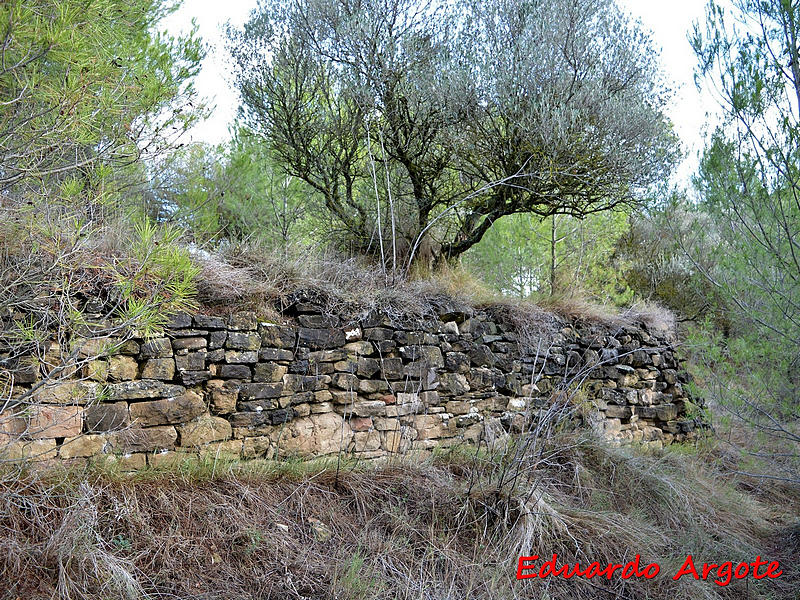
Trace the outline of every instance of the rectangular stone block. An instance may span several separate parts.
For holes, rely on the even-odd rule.
[[[193,319],[195,326],[205,329],[225,329],[225,322],[223,318],[219,317],[197,314],[199,315],[194,315]]]
[[[283,376],[287,374],[287,368],[286,366],[273,363],[259,363],[254,366],[253,373],[253,382],[278,382],[282,381]]]
[[[180,355],[175,357],[175,364],[178,371],[200,371],[205,370],[205,365],[207,353],[204,351],[200,351],[196,352],[190,352],[185,355]]]
[[[111,399],[116,400],[133,400],[174,397],[183,394],[185,390],[183,386],[164,383],[164,382],[156,380],[140,380],[129,382],[122,382],[109,386],[110,390]]]
[[[632,412],[631,407],[627,406],[609,405],[608,406],[605,412],[607,418],[624,419],[628,419],[632,416]]]
[[[86,432],[105,432],[117,430],[126,427],[129,423],[128,403],[124,402],[117,402],[115,403],[106,403],[87,407],[84,413],[84,427]]]
[[[172,356],[172,344],[168,338],[155,338],[142,344],[140,350],[140,358],[167,358]]]
[[[217,375],[225,379],[233,379],[250,380],[252,376],[250,366],[243,364],[226,364],[219,367]]]
[[[214,331],[210,332],[209,336],[208,349],[211,350],[223,348],[226,340],[227,340],[227,331]]]
[[[171,358],[147,359],[143,364],[141,374],[142,379],[154,379],[168,381],[174,377],[175,371],[175,361]]]
[[[83,409],[77,406],[63,406],[40,405],[29,407],[28,423],[26,434],[33,439],[50,439],[72,437],[80,434],[82,427],[82,415]]]
[[[231,364],[246,364],[258,362],[258,353],[255,351],[245,351],[227,350],[225,353],[225,362]]]
[[[238,398],[239,388],[239,383],[232,381],[226,381],[214,379],[207,382],[205,390],[210,400],[212,412],[216,414],[228,414],[236,411],[236,403]]]
[[[448,413],[455,415],[459,415],[468,414],[471,406],[469,402],[463,401],[448,401],[445,406]]]
[[[284,388],[283,383],[245,383],[240,385],[240,398],[243,400],[249,400],[269,398],[278,398],[282,393]]]
[[[207,341],[205,337],[187,337],[185,338],[179,338],[172,341],[172,348],[175,350],[189,349],[190,350],[202,349],[207,347]]]
[[[57,448],[55,439],[39,439],[27,441],[16,441],[0,448],[0,460],[23,460],[42,461],[56,458],[57,454]]]
[[[130,418],[136,424],[145,427],[186,422],[206,412],[206,405],[198,394],[189,391],[177,397],[147,402],[134,403],[130,407]]]
[[[180,445],[183,447],[198,447],[212,442],[226,440],[231,437],[232,431],[230,423],[226,419],[206,415],[184,425],[178,426],[178,431],[180,435]]]
[[[353,403],[351,408],[347,409],[353,414],[359,417],[363,417],[382,416],[386,414],[387,405],[383,402],[379,400],[361,400]]]
[[[243,311],[232,314],[228,319],[227,328],[232,331],[249,331],[256,330],[258,325],[258,320],[253,312]]]
[[[283,383],[286,391],[318,391],[324,389],[331,381],[331,377],[327,375],[313,376],[309,376],[294,374],[287,374],[283,376]]]
[[[292,328],[269,323],[261,323],[258,328],[262,341],[262,345],[274,348],[281,348],[290,349],[294,348],[296,341],[296,333]]]
[[[65,381],[45,385],[41,387],[33,393],[33,399],[37,402],[41,403],[64,404],[84,405],[95,399],[99,388],[98,384],[94,382],[74,381]]]
[[[264,361],[290,361],[294,360],[294,352],[288,349],[272,348],[262,348],[259,352],[259,360]]]
[[[107,436],[100,434],[83,434],[71,438],[65,439],[59,450],[59,456],[64,459],[81,458],[85,458],[103,454],[107,441]]]
[[[251,332],[230,332],[225,343],[225,347],[229,349],[251,351],[257,351],[261,345],[261,338],[257,333]]]
[[[338,348],[342,347],[346,342],[344,332],[340,329],[315,329],[303,327],[298,329],[298,342],[300,346],[304,346],[314,350],[320,350]]]
[[[113,451],[126,453],[131,452],[151,452],[174,448],[177,440],[177,432],[174,426],[157,426],[145,428],[135,427],[109,434],[108,439],[109,446]]]
[[[130,356],[121,355],[110,357],[108,375],[110,380],[115,381],[128,381],[136,379],[138,375],[138,364],[136,360]]]

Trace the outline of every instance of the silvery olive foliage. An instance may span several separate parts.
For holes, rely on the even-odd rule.
[[[228,29],[243,123],[265,140],[285,170],[310,185],[344,232],[343,240],[353,250],[378,256],[394,271],[455,258],[479,242],[496,220],[515,213],[586,215],[624,204],[638,204],[648,186],[667,176],[676,158],[676,139],[663,111],[668,95],[647,35],[624,15],[612,0],[459,0],[448,4],[407,0],[313,0],[303,2],[263,1],[242,29]]]

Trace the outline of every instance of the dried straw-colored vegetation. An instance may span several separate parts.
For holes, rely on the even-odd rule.
[[[515,326],[519,331],[539,335],[560,327],[561,319],[579,319],[618,326],[638,322],[665,333],[675,331],[675,317],[670,311],[656,304],[640,303],[623,311],[596,304],[575,293],[524,300],[504,296],[459,266],[445,266],[436,272],[395,278],[363,257],[344,258],[335,254],[294,247],[278,252],[251,242],[224,247],[215,254],[194,255],[194,260],[201,271],[197,279],[198,299],[206,311],[219,312],[248,309],[275,316],[301,292],[331,313],[356,320],[374,311],[380,311],[393,320],[419,319],[431,316],[442,310],[469,310],[475,308],[490,311]]]
[[[691,453],[671,451],[644,455],[632,449],[613,449],[574,432],[558,434],[545,444],[487,454],[457,447],[425,461],[397,461],[378,466],[329,462],[235,463],[205,462],[125,477],[98,468],[86,472],[54,471],[46,479],[29,475],[2,489],[0,509],[0,576],[7,598],[253,598],[426,599],[599,598],[769,598],[794,599],[800,576],[796,563],[799,545],[796,490],[749,479],[725,479],[715,469],[719,450],[710,446]],[[641,553],[643,561],[660,563],[662,574],[651,580],[561,579],[514,581],[519,554],[559,555],[561,562],[620,562]],[[700,561],[752,561],[757,554],[782,562],[782,578],[757,582],[734,581],[727,587],[688,578],[675,582],[670,578],[690,552]]]

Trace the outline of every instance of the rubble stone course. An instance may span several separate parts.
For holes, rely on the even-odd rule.
[[[687,417],[688,377],[667,334],[649,330],[645,324],[616,325],[556,320],[538,339],[521,342],[514,328],[485,311],[449,309],[436,318],[398,324],[376,312],[357,322],[343,320],[307,302],[295,305],[283,322],[263,321],[253,312],[239,312],[227,317],[177,314],[162,338],[129,340],[116,355],[94,362],[90,377],[40,387],[33,406],[19,414],[0,416],[0,451],[10,456],[83,461],[99,455],[110,456],[131,468],[167,463],[183,453],[244,458],[328,455],[339,452],[367,459],[485,440],[487,430],[503,435],[529,429],[553,403],[568,397],[575,406],[576,424],[590,427],[614,444],[636,442],[657,446],[691,439],[699,423]],[[21,391],[37,384],[35,375],[18,386]]]

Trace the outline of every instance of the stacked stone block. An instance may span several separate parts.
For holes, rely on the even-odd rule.
[[[267,322],[246,311],[226,317],[177,314],[163,338],[127,340],[112,357],[91,362],[79,379],[39,387],[23,413],[0,415],[0,446],[5,438],[5,456],[77,460],[102,455],[132,468],[168,463],[189,453],[243,458],[327,455],[337,453],[367,458],[464,443],[479,443],[488,428],[501,433],[523,431],[564,392],[582,402],[583,419],[612,442],[641,442],[656,445],[685,440],[694,430],[695,422],[685,418],[686,378],[670,343],[641,326],[607,326],[562,322],[536,342],[521,343],[512,327],[484,313],[451,311],[430,319],[399,325],[378,313],[356,322],[345,322],[310,303],[297,303],[284,323]],[[36,374],[15,388],[17,394],[38,384]]]

